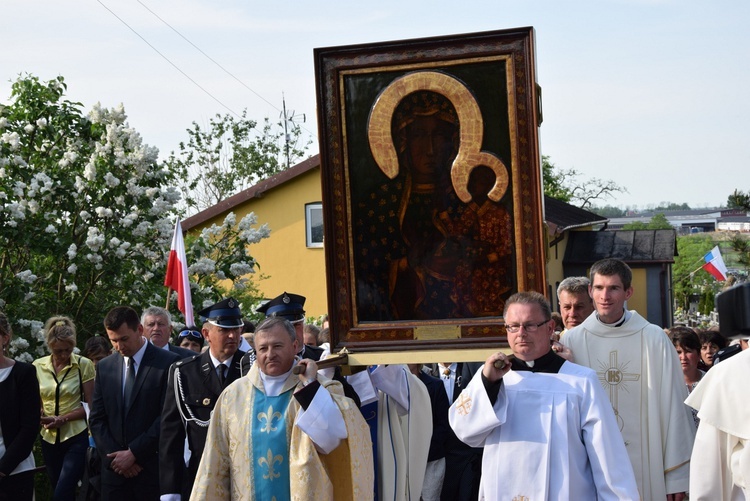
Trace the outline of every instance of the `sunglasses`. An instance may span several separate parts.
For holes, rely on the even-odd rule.
[[[204,339],[202,335],[199,331],[186,329],[180,332],[178,336],[179,339],[188,338],[201,344],[203,343]]]

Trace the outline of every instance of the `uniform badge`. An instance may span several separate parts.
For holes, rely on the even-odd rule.
[[[237,302],[232,298],[230,298],[227,303],[228,308],[234,308],[237,306]]]
[[[289,296],[286,294],[284,294],[284,296],[282,298],[283,303],[288,304],[289,304],[291,300]]]
[[[211,399],[209,398],[204,398],[202,402],[203,404],[203,405],[207,406],[210,405],[211,401]]]

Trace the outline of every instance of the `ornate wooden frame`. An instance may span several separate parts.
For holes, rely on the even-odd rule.
[[[541,122],[541,109],[535,75],[533,27],[383,43],[315,49],[315,56],[329,310],[333,350],[347,349],[352,352],[384,352],[420,350],[446,350],[508,346],[502,315],[421,319],[369,318],[357,288],[362,286],[362,277],[358,277],[362,263],[369,264],[356,226],[370,213],[362,209],[370,184],[386,191],[390,183],[396,183],[399,166],[391,132],[393,111],[402,98],[417,90],[439,92],[455,106],[459,124],[460,147],[451,168],[452,185],[462,204],[472,199],[466,188],[469,174],[474,165],[485,165],[494,171],[497,179],[487,198],[503,205],[512,220],[512,291],[535,290],[544,293],[546,288],[542,198],[537,128]],[[382,224],[375,219],[367,224]]]

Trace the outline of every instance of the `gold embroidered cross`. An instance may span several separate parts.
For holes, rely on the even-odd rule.
[[[461,393],[458,400],[455,402],[457,412],[461,415],[468,415],[471,409],[472,405],[472,399],[465,393]]]
[[[618,396],[619,390],[627,391],[627,382],[632,382],[640,380],[640,374],[625,372],[629,363],[618,363],[618,351],[612,351],[609,355],[609,364],[599,361],[601,370],[597,372],[599,379],[609,394],[610,400],[616,415],[619,415],[618,408],[619,407]]]

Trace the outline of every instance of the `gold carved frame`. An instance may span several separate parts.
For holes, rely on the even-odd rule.
[[[448,218],[467,213],[473,197],[468,188],[471,171],[480,165],[490,169],[496,176],[485,205],[505,211],[512,223],[510,253],[509,291],[505,286],[504,298],[519,290],[535,290],[544,293],[546,284],[541,185],[537,127],[542,119],[535,76],[533,28],[519,29],[374,44],[316,49],[315,55],[329,309],[332,350],[347,349],[351,365],[362,363],[483,359],[486,353],[508,345],[501,314],[400,318],[388,309],[389,296],[374,294],[379,310],[363,299],[362,290],[385,290],[386,274],[361,272],[382,267],[397,268],[389,250],[398,247],[390,223],[394,211],[376,208],[384,203],[400,204],[411,194],[409,180],[405,181],[395,144],[394,111],[406,97],[422,91],[433,92],[450,101],[458,121],[458,147],[450,167],[450,185],[454,191],[451,205],[439,216]],[[454,298],[457,279],[452,275],[435,286],[438,297],[443,289]],[[371,228],[372,242],[382,242],[380,253],[371,251],[363,241],[363,225]],[[379,277],[373,287],[364,277]],[[492,260],[482,265],[492,274]],[[368,202],[374,209],[366,210]]]

